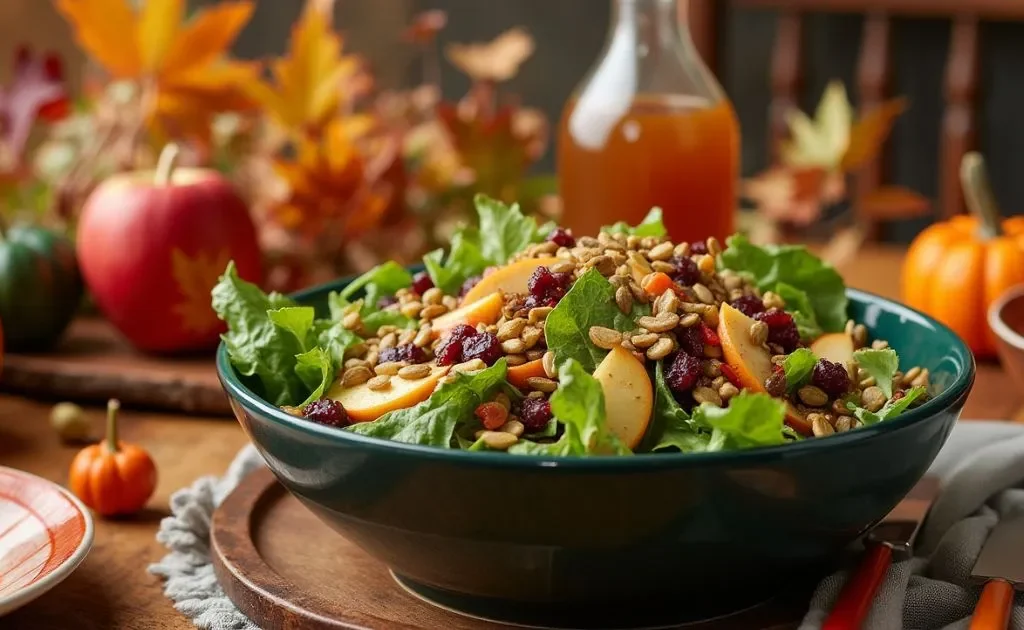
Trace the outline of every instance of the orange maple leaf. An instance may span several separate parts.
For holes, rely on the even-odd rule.
[[[203,334],[220,326],[220,321],[210,305],[210,293],[231,258],[226,248],[215,254],[201,251],[191,257],[176,247],[172,252],[172,273],[180,291],[182,300],[172,309],[181,319],[183,329]]]
[[[287,55],[270,62],[274,82],[258,81],[247,84],[247,93],[267,111],[276,123],[296,136],[309,135],[316,136],[341,109],[368,91],[371,86],[371,80],[359,56],[342,54],[343,40],[333,29],[329,16],[314,2],[309,2],[301,18],[293,27]]]
[[[388,206],[392,191],[382,178],[396,156],[395,147],[380,146],[371,154],[373,159],[368,161],[357,142],[365,131],[358,125],[352,125],[350,119],[341,118],[330,121],[320,139],[304,138],[297,143],[295,159],[280,158],[273,163],[278,176],[287,183],[290,192],[287,200],[276,209],[275,216],[282,227],[311,239],[336,237],[341,242],[366,231],[379,224]],[[337,228],[332,234],[330,228]]]
[[[146,0],[138,12],[132,9],[128,0],[56,0],[56,5],[73,26],[78,44],[115,78],[138,81],[146,90],[144,100],[147,120],[154,132],[171,137],[193,136],[203,140],[208,138],[211,118],[215,113],[248,108],[252,103],[243,91],[243,86],[258,79],[259,64],[233,61],[225,53],[252,15],[253,3],[248,0],[228,1],[196,12],[192,19],[185,21],[186,0]]]

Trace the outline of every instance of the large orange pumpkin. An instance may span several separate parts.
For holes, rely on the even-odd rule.
[[[1009,288],[1024,282],[1024,217],[1009,218],[1001,222],[1002,233],[991,237],[983,236],[982,223],[977,217],[963,215],[928,227],[912,243],[903,267],[901,282],[902,299],[908,305],[931,315],[957,332],[980,359],[995,357],[995,338],[987,323],[986,314],[991,303]]]

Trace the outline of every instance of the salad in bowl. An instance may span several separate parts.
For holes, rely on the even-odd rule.
[[[739,450],[819,438],[890,420],[931,397],[928,369],[902,365],[884,339],[869,340],[864,324],[847,319],[847,292],[839,273],[801,246],[756,246],[738,233],[725,241],[672,242],[655,208],[640,225],[614,224],[595,235],[578,235],[523,215],[519,209],[482,196],[477,198],[478,223],[455,232],[449,250],[430,252],[418,273],[390,261],[367,272],[328,297],[329,315],[241,280],[230,264],[212,293],[213,308],[229,327],[224,340],[230,362],[253,391],[290,414],[338,429],[383,439],[447,449],[502,452],[512,456],[572,457]]]

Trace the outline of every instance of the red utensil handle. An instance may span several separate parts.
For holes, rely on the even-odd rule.
[[[987,582],[973,614],[970,630],[1004,630],[1008,627],[1014,596],[1014,589],[1008,582],[998,579],[994,579]]]
[[[847,582],[829,616],[822,626],[822,630],[857,630],[861,627],[876,593],[892,561],[892,550],[889,546],[881,544],[872,544],[863,557],[856,571]]]

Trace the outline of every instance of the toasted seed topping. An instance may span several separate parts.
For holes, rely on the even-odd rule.
[[[427,377],[431,372],[431,367],[426,364],[413,364],[401,368],[398,372],[398,377],[408,380],[417,380]]]

